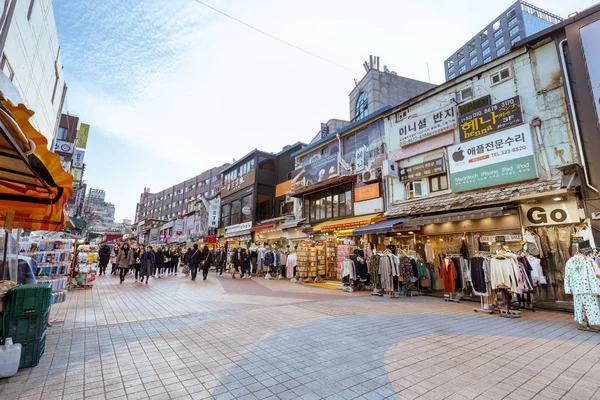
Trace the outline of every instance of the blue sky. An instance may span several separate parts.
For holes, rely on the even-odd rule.
[[[269,0],[206,0],[213,6],[289,42],[341,64],[353,71],[342,69],[285,46],[190,0],[113,0],[93,1],[53,0],[54,9],[68,90],[67,101],[68,111],[91,125],[84,178],[90,187],[106,189],[107,200],[116,203],[116,220],[134,217],[136,201],[145,186],[158,191],[243,155],[254,148],[276,152],[287,144],[310,140],[318,131],[321,123],[333,118],[349,119],[348,95],[353,87],[353,79],[363,77],[362,63],[372,54],[380,56],[382,63],[406,77],[428,81],[427,63],[433,84],[443,82],[443,61],[494,18],[511,5],[512,1],[483,2],[475,0],[448,1],[426,0],[418,2],[375,0],[307,0],[300,2]],[[563,17],[592,5],[590,1],[532,0],[534,4]]]

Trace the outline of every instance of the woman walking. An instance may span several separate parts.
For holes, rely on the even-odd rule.
[[[189,266],[191,274],[191,281],[195,281],[197,274],[198,268],[200,264],[201,258],[201,252],[198,247],[198,243],[194,243],[193,249],[186,251],[186,257],[185,261]]]
[[[144,252],[140,258],[141,264],[141,271],[140,282],[143,282],[145,276],[146,279],[146,284],[148,284],[149,277],[153,275],[155,263],[155,255],[153,251],[151,246],[148,246],[146,252]]]
[[[133,256],[134,252],[130,249],[129,244],[126,242],[122,244],[122,246],[117,257],[117,263],[120,269],[120,284],[122,284],[125,279],[125,277],[129,270],[132,266],[134,261]]]
[[[230,269],[232,273],[232,278],[236,280],[235,275],[239,268],[240,269],[242,265],[241,260],[241,249],[239,248],[232,253],[230,263]]]
[[[111,275],[115,275],[117,272],[118,266],[117,259],[119,251],[119,248],[117,244],[115,244],[112,251],[111,258]]]
[[[160,274],[163,272],[164,264],[164,260],[165,256],[162,248],[160,247],[156,250],[155,257],[155,267],[154,265],[156,276],[157,278],[161,278]]]
[[[203,275],[203,280],[206,281],[207,279],[209,269],[213,262],[213,255],[210,251],[207,246],[204,246],[201,257],[201,264]]]
[[[106,269],[111,258],[111,251],[108,245],[104,244],[100,250],[99,251],[99,276],[107,274],[106,273]]]
[[[136,250],[134,253],[134,258],[135,278],[137,282],[138,276],[142,276],[140,275],[141,263],[141,256],[142,256],[144,252],[144,248],[141,244]]]
[[[171,265],[172,275],[177,275],[179,262],[181,258],[180,248],[178,248],[173,250],[171,257]]]

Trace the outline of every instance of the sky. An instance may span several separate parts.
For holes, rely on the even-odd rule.
[[[444,82],[443,61],[511,5],[514,1],[444,0],[401,1],[379,0],[362,1],[352,0],[202,0],[207,4],[285,41],[333,62],[328,62],[286,45],[228,18],[193,0],[111,0],[93,1],[53,0],[53,4],[68,92],[64,111],[76,115],[91,126],[85,161],[84,179],[90,187],[106,190],[106,200],[116,204],[116,221],[134,219],[136,203],[145,186],[158,192],[213,167],[238,159],[256,148],[277,153],[287,144],[310,141],[320,129],[320,123],[333,118],[349,119],[348,95],[365,73],[362,66],[371,54],[380,56],[381,69],[385,65],[402,76],[438,84]],[[530,0],[533,4],[563,17],[592,6],[593,2],[581,0]]]

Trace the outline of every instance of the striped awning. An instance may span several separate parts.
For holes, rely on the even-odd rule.
[[[29,229],[55,231],[64,229],[65,217],[62,207],[73,192],[72,186],[73,176],[63,170],[59,156],[49,151],[47,139],[34,128],[29,121],[33,113],[22,104],[15,106],[8,100],[0,97],[0,223],[4,226],[12,224],[14,228],[20,227]]]

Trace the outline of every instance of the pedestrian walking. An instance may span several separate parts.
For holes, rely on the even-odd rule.
[[[216,274],[220,276],[222,275],[225,269],[226,261],[226,253],[221,248],[217,248],[214,254],[214,260],[216,267]]]
[[[146,279],[146,284],[148,284],[149,277],[153,275],[154,271],[155,263],[156,256],[151,246],[148,246],[146,252],[144,252],[140,258],[141,264],[141,271],[140,282],[144,282],[144,276]]]
[[[108,245],[104,244],[100,249],[98,253],[99,253],[99,275],[105,275],[106,273],[106,269],[111,258],[111,251]]]
[[[120,284],[122,284],[125,279],[125,277],[129,270],[133,265],[134,261],[133,257],[134,253],[132,249],[130,249],[129,244],[126,242],[122,244],[122,245],[117,257],[117,263],[120,269]]]
[[[166,249],[163,249],[164,261],[163,271],[163,275],[168,275],[170,271],[171,265],[171,249],[169,245]]]
[[[163,272],[165,257],[163,250],[160,246],[156,251],[155,256],[155,264],[154,269],[155,267],[155,273],[157,278],[161,278],[161,273]]]
[[[213,255],[209,248],[205,245],[202,251],[201,259],[200,264],[202,269],[203,275],[203,280],[205,281],[207,280],[208,272],[210,267],[213,263]]]
[[[242,279],[247,272],[250,279],[252,277],[249,272],[250,268],[250,257],[246,250],[247,249],[242,248],[240,252],[241,270],[241,277]]]
[[[252,277],[253,272],[256,272],[258,264],[258,253],[255,248],[253,248],[250,253],[250,259],[249,276]]]
[[[186,251],[186,262],[189,266],[191,274],[191,281],[195,281],[200,263],[201,259],[201,252],[198,248],[198,244],[196,242],[193,246],[193,249]]]
[[[230,263],[230,270],[232,274],[232,279],[236,279],[235,275],[241,267],[241,249],[240,248],[236,249],[235,249],[231,256]]]
[[[177,248],[173,250],[171,257],[171,267],[172,275],[177,275],[178,271],[178,266],[181,259],[181,255],[180,248]]]
[[[119,248],[117,244],[115,244],[112,251],[111,256],[111,275],[115,275],[117,273],[118,267],[117,259],[119,250]]]
[[[134,253],[134,259],[135,277],[136,281],[140,275],[141,263],[141,256],[142,256],[144,252],[144,248],[141,244],[136,250]]]

